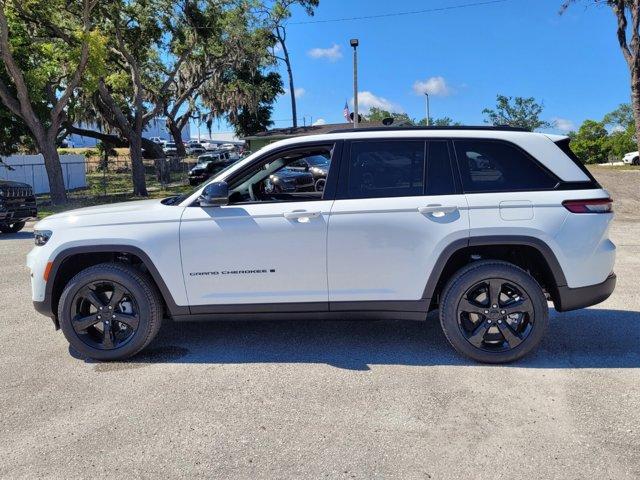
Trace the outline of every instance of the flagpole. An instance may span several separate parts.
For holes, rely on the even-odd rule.
[[[354,123],[354,128],[358,128],[359,121],[358,110],[358,88],[357,65],[357,48],[359,44],[358,39],[351,39],[350,44],[353,48],[353,71],[354,93],[354,118],[353,125]]]

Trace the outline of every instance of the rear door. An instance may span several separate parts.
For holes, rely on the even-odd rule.
[[[450,155],[450,144],[447,140],[401,139],[351,141],[345,147],[340,172],[339,187],[329,220],[328,259],[329,298],[332,310],[344,306],[358,309],[367,305],[351,302],[388,302],[421,301],[428,278],[441,251],[454,240],[467,238],[469,225],[467,203],[455,182]]]

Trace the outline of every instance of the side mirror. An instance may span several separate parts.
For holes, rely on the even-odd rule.
[[[199,201],[201,207],[211,207],[227,205],[229,195],[227,182],[222,181],[220,182],[214,182],[207,185],[200,196]]]

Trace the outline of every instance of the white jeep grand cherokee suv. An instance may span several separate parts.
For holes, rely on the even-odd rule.
[[[395,128],[387,127],[292,138],[272,144],[224,170],[190,195],[80,209],[51,216],[36,225],[35,247],[28,256],[35,309],[52,318],[74,348],[85,356],[103,360],[121,359],[136,354],[153,340],[165,316],[177,321],[244,319],[405,319],[425,321],[430,310],[438,309],[442,327],[453,348],[477,361],[498,363],[517,360],[538,346],[548,326],[548,300],[559,312],[581,308],[603,301],[613,292],[615,247],[607,235],[613,216],[611,199],[570,150],[568,138],[503,127]],[[319,192],[307,186],[310,173],[289,168],[292,163],[310,156],[324,156],[329,162],[325,188]],[[298,187],[285,192],[269,187],[278,176]]]

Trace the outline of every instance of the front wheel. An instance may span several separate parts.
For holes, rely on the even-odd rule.
[[[640,164],[640,157],[636,157],[632,160],[632,164],[636,166],[639,166]]]
[[[440,308],[440,322],[445,335],[453,347],[459,352],[479,362],[492,363],[505,363],[520,359],[532,351],[539,345],[548,327],[548,306],[544,293],[535,279],[526,272],[513,264],[497,261],[480,261],[471,264],[457,272],[444,288]]]
[[[5,233],[16,233],[20,231],[24,228],[25,224],[25,222],[21,221],[19,222],[15,222],[11,224],[8,224],[0,225],[0,232]]]
[[[61,329],[72,347],[86,357],[101,360],[114,360],[123,359],[136,354],[148,345],[156,335],[161,325],[162,313],[160,297],[152,281],[143,273],[125,264],[111,263],[103,263],[85,269],[72,278],[65,287],[59,301],[58,313]]]

